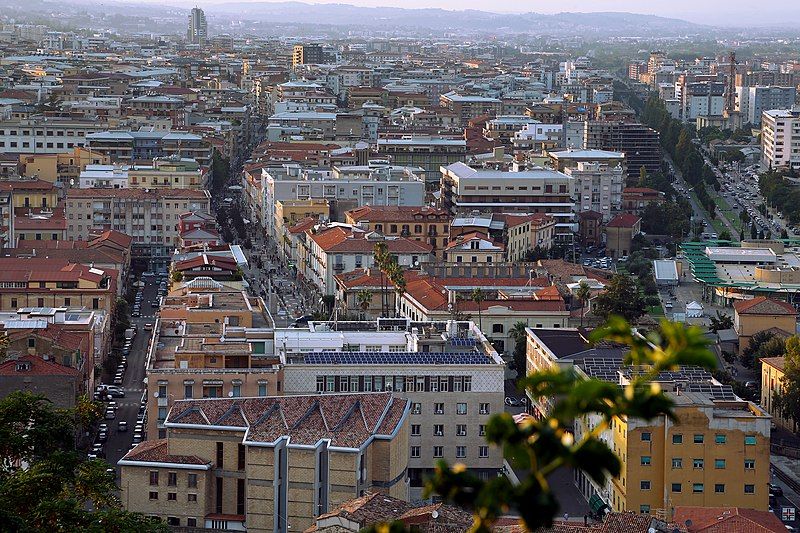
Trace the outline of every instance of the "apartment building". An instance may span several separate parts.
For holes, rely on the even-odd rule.
[[[556,235],[564,235],[577,230],[575,215],[576,205],[574,200],[575,188],[575,179],[561,172],[545,169],[506,171],[487,169],[474,169],[463,163],[455,163],[441,169],[441,194],[442,206],[453,214],[469,214],[473,211],[499,213],[541,213],[548,214],[556,220]]]
[[[474,118],[482,115],[486,115],[494,117],[500,115],[502,111],[502,101],[496,98],[472,95],[464,95],[452,91],[441,95],[439,99],[440,105],[456,114],[460,120],[462,125],[466,126],[469,121]]]
[[[725,100],[724,96],[726,85],[721,82],[707,82],[686,83],[681,92],[682,104],[682,117],[685,122],[694,123],[698,117],[711,116],[722,116],[725,104]]]
[[[89,164],[79,175],[78,184],[80,188],[159,188],[198,189],[207,186],[210,175],[208,168],[203,168],[193,159],[172,156],[163,158],[154,158],[151,165],[109,165]]]
[[[583,472],[576,473],[575,482],[586,499],[607,506],[612,510],[659,514],[681,505],[710,507],[728,505],[760,510],[767,510],[768,502],[770,416],[757,405],[738,398],[729,386],[723,386],[707,371],[695,368],[683,368],[676,371],[663,373],[656,380],[674,403],[675,422],[662,416],[649,421],[630,418],[616,418],[600,437],[622,462],[622,472],[601,486],[595,483]],[[574,329],[543,329],[527,329],[527,372],[571,366],[582,376],[613,382],[623,386],[636,376],[638,371],[622,364],[627,347],[589,343],[583,333]],[[575,438],[580,438],[599,423],[598,415],[590,415],[575,421]],[[530,398],[533,411],[548,412],[552,407],[554,398]]]
[[[611,166],[605,163],[595,162],[586,162],[580,161],[577,166],[565,168],[564,173],[575,179],[575,186],[578,212],[593,211],[603,214],[603,222],[608,222],[612,217],[614,212],[618,211],[621,205],[623,187],[625,183],[626,175],[622,165]]]
[[[292,53],[292,66],[295,67],[306,64],[320,64],[324,62],[324,54],[322,44],[311,43],[313,44],[298,44],[293,46]]]
[[[280,360],[274,353],[271,317],[262,299],[248,296],[239,282],[216,281],[208,277],[197,277],[180,284],[163,298],[147,354],[146,373],[151,392],[148,396],[148,435],[163,438],[166,434],[165,421],[170,408],[176,400],[197,398],[258,397],[280,394],[282,390]]]
[[[306,231],[305,245],[307,249],[302,256],[294,258],[306,280],[315,285],[323,295],[335,294],[334,275],[373,266],[375,259],[374,253],[375,245],[379,243],[385,244],[388,252],[402,268],[415,268],[432,260],[432,248],[430,244],[403,237],[389,237],[376,232],[368,232],[358,228],[339,224],[331,226],[322,225]]]
[[[71,151],[53,154],[20,154],[20,176],[33,177],[52,183],[58,182],[66,186],[73,179],[77,181],[81,172],[89,164],[102,165],[112,164],[110,158],[101,152],[92,152],[84,148],[76,146]]]
[[[434,187],[438,184],[439,168],[458,162],[463,162],[466,158],[467,147],[466,142],[463,138],[454,138],[419,134],[417,135],[405,135],[398,137],[386,137],[377,139],[377,150],[379,155],[388,159],[395,165],[414,167],[421,167],[425,172],[429,184]]]
[[[370,322],[310,323],[307,329],[278,329],[275,333],[275,349],[286,362],[284,373],[286,394],[318,394],[323,397],[333,393],[376,392],[392,391],[395,396],[412,402],[408,424],[408,474],[412,500],[420,497],[423,476],[429,474],[439,458],[465,464],[467,468],[486,479],[498,475],[503,461],[501,449],[487,445],[484,434],[489,417],[503,410],[503,363],[482,332],[471,322],[414,322],[399,317]]]
[[[774,402],[776,397],[782,394],[783,388],[783,382],[785,375],[785,357],[781,357],[761,358],[761,399],[760,403],[773,418],[774,422],[784,428],[792,432],[797,431],[797,423],[789,418],[785,417],[776,407]]]
[[[628,179],[637,181],[642,167],[649,173],[659,172],[661,168],[661,151],[659,133],[650,128],[638,123],[611,121],[584,121],[583,126],[583,149],[590,150],[600,150],[624,153]]]
[[[104,189],[100,188],[86,189],[73,188],[67,191],[64,204],[67,218],[67,234],[70,240],[88,240],[106,230],[116,230],[132,237],[132,257],[147,259],[154,265],[166,266],[173,249],[180,245],[180,215],[190,212],[210,213],[210,194],[207,190],[166,188],[140,189]]]
[[[762,166],[769,168],[800,168],[800,112],[793,109],[775,109],[763,111],[761,123],[761,142],[762,156],[761,160]]]
[[[342,220],[347,210],[366,205],[411,206],[423,205],[425,196],[425,183],[423,169],[382,164],[372,161],[370,164],[344,167],[335,167],[330,171],[320,171],[305,169],[298,165],[287,165],[262,169],[263,207],[264,211],[263,216],[268,235],[275,237],[275,214],[277,202],[288,200],[306,200],[310,199],[327,200],[331,207],[331,218]]]
[[[406,469],[408,462],[408,441],[409,401],[386,392],[375,393],[315,394],[277,397],[181,400],[172,407],[165,422],[168,432],[166,438],[140,443],[120,460],[122,503],[127,510],[158,516],[171,526],[241,531],[283,533],[302,531],[314,524],[314,518],[367,491],[384,493],[397,498],[407,499]]]
[[[54,117],[33,116],[35,117],[0,121],[0,151],[12,153],[39,154],[52,154],[72,152],[75,148],[87,145],[87,136],[105,129],[107,125],[101,122],[89,119],[66,119]]]
[[[734,313],[734,330],[737,336],[738,351],[740,355],[747,349],[753,336],[760,332],[769,330],[785,338],[795,334],[796,328],[797,312],[793,305],[785,301],[760,296],[745,300],[737,300],[733,303]]]
[[[775,109],[791,109],[795,104],[797,92],[794,86],[781,87],[779,86],[765,86],[743,87],[736,87],[738,109],[741,114],[743,122],[752,124],[757,127],[761,125],[762,112]]]
[[[388,237],[403,237],[420,242],[426,242],[432,246],[432,253],[439,259],[443,259],[443,250],[448,242],[448,229],[452,216],[445,210],[427,206],[362,206],[345,213],[345,222],[358,227],[366,231],[374,231]]]
[[[179,158],[191,158],[201,165],[206,166],[210,164],[212,152],[211,144],[201,136],[181,131],[160,130],[153,128],[143,128],[134,131],[118,130],[102,130],[86,135],[85,147],[102,152],[110,157],[112,161],[123,164],[163,157],[175,156]]]

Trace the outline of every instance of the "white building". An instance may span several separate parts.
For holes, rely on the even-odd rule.
[[[800,112],[792,109],[775,109],[762,112],[761,144],[762,152],[762,166],[773,168],[783,167],[800,168]]]
[[[789,109],[793,107],[795,103],[796,93],[796,87],[758,86],[753,87],[737,87],[737,93],[739,109],[743,122],[748,122],[756,126],[761,125],[762,114],[765,110],[780,109]]]
[[[597,161],[593,162],[583,161],[578,161],[577,166],[564,168],[564,173],[574,178],[577,204],[576,208],[578,212],[591,210],[603,214],[603,222],[607,222],[613,217],[612,213],[620,208],[622,199],[622,190],[624,186],[626,174],[621,164],[610,164]]]
[[[78,186],[82,189],[97,188],[106,188],[119,189],[128,187],[128,173],[129,167],[126,165],[114,165],[90,164],[80,173]]]
[[[267,234],[275,238],[275,207],[277,201],[290,200],[325,199],[354,208],[359,206],[372,205],[424,206],[425,192],[424,172],[418,168],[402,167],[372,162],[367,165],[336,167],[331,171],[304,169],[298,165],[288,164],[278,167],[262,169],[262,182],[264,198],[264,218]]]

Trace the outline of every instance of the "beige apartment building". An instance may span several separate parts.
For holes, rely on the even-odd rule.
[[[198,277],[181,285],[164,298],[160,310],[160,318],[156,320],[147,359],[146,372],[148,387],[148,436],[163,438],[166,434],[165,422],[169,409],[176,400],[199,398],[249,397],[262,397],[283,393],[281,359],[273,353],[272,320],[261,298],[251,297],[235,282],[218,282],[206,277]]]
[[[127,510],[158,516],[170,525],[236,531],[285,533],[304,530],[314,524],[315,517],[367,492],[381,492],[395,498],[408,499],[407,470],[409,401],[384,393],[311,395],[253,398],[182,400],[173,405],[165,424],[168,429],[167,438],[142,442],[120,460],[122,501]]]
[[[797,424],[792,420],[783,416],[776,407],[774,402],[776,397],[782,393],[783,387],[782,383],[785,375],[785,357],[781,357],[761,358],[761,404],[773,418],[775,423],[793,432],[797,431]]]
[[[383,235],[391,237],[404,237],[417,241],[429,243],[433,248],[433,252],[438,259],[443,259],[443,251],[448,242],[448,227],[453,217],[445,210],[427,206],[372,206],[366,205],[346,212],[345,223],[357,226],[366,231],[375,231]]]
[[[741,300],[734,302],[734,329],[738,335],[739,354],[742,354],[749,345],[751,338],[757,333],[763,331],[770,331],[786,338],[795,333],[797,312],[791,304],[781,300],[759,296],[748,300]]]

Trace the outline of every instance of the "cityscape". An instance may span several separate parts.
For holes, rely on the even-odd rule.
[[[800,60],[800,8],[789,3],[570,1],[561,6],[489,5],[472,1],[318,3],[273,1],[189,3],[0,0],[0,532],[266,533],[317,532],[691,533],[782,532],[800,529]]]

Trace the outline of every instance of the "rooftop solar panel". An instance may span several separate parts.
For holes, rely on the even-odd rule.
[[[461,353],[457,352],[451,353],[413,352],[313,352],[304,355],[304,363],[309,364],[383,364],[406,365],[433,364],[469,365],[482,364],[489,364],[493,362],[490,358],[485,355],[477,353]]]

